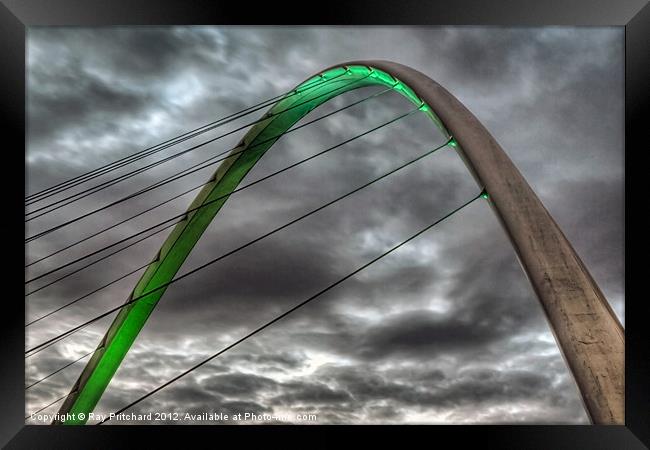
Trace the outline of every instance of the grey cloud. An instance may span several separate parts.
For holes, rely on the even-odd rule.
[[[325,384],[321,383],[287,383],[282,386],[287,392],[281,395],[274,397],[271,401],[273,404],[294,406],[307,404],[313,407],[317,407],[323,404],[332,404],[335,410],[341,408],[342,404],[352,402],[353,398],[349,393],[343,390],[333,389]]]
[[[34,192],[282,92],[326,66],[351,59],[387,59],[410,65],[434,78],[465,103],[501,143],[563,229],[620,315],[623,310],[623,247],[622,33],[616,29],[518,29],[414,27],[217,27],[117,28],[99,30],[32,28],[28,35],[28,191]],[[484,203],[477,203],[249,341],[136,406],[132,411],[317,412],[320,423],[587,423],[577,390],[554,343],[541,310],[494,215]],[[453,150],[445,149],[366,190],[169,288],[98,405],[97,412],[113,412],[357,267],[476,194],[478,188]],[[181,269],[181,274],[374,178],[446,140],[425,118],[416,115],[231,197]],[[245,184],[408,111],[413,105],[391,92],[281,138],[248,175]],[[152,259],[166,233],[161,234],[28,299],[27,315],[32,319]],[[237,133],[29,224],[30,234],[130,193],[235,145],[242,133]],[[29,257],[38,257],[208,179],[211,168],[137,198],[29,245]],[[27,342],[34,344],[125,301],[137,277],[132,277],[27,330]],[[29,270],[33,276],[184,210],[194,193]],[[94,347],[109,322],[105,320],[25,364],[31,380],[44,375]],[[27,410],[33,410],[67,391],[84,364],[77,365],[27,393]],[[309,120],[378,90],[371,88],[348,93],[311,113]],[[201,141],[203,137],[156,155],[162,157]],[[219,130],[224,132],[246,122],[241,121]]]
[[[416,311],[402,315],[398,318],[388,319],[386,324],[369,331],[363,339],[359,353],[364,357],[376,358],[381,357],[422,355],[423,356],[435,356],[438,352],[455,350],[487,344],[503,335],[499,330],[493,327],[488,323],[479,323],[460,320],[453,318],[439,318],[427,311]]]
[[[204,381],[203,386],[209,391],[215,392],[227,397],[235,397],[243,395],[250,395],[262,389],[269,389],[277,387],[277,383],[270,378],[253,375],[238,373],[240,374],[229,374],[211,377],[209,380]]]

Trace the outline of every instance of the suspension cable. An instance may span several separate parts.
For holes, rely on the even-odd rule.
[[[218,136],[210,139],[205,142],[169,156],[117,177],[81,191],[59,200],[53,202],[47,205],[31,210],[24,215],[33,217],[24,220],[27,222],[43,216],[59,209],[65,206],[123,181],[195,150],[219,139],[226,137],[260,122],[277,116],[290,110],[309,103],[316,99],[329,95],[333,92],[349,87],[349,86],[363,81],[364,77],[319,95],[311,99],[299,102],[281,111],[264,115],[259,119],[248,123]],[[41,214],[32,215],[38,212]],[[46,209],[47,211],[41,212]]]
[[[35,260],[25,265],[25,269],[58,254],[78,245],[119,226],[133,219],[143,215],[177,199],[206,185],[208,183],[203,183],[190,189],[189,189],[166,200],[144,210],[134,215],[120,221],[112,225],[106,227],[83,238],[73,242],[53,252]]]
[[[107,416],[97,424],[105,423],[113,416],[117,415],[134,406],[154,394],[165,388],[211,361],[231,349],[279,321],[342,283],[375,263],[421,235],[441,222],[456,213],[483,196],[485,191],[482,192],[444,216],[430,224],[408,238],[338,280],[269,321],[255,329],[239,339],[178,375],[118,410],[112,415]]]
[[[267,140],[239,151],[233,151],[240,147],[232,148],[211,157],[203,161],[155,183],[113,202],[69,220],[58,225],[31,236],[25,239],[26,243],[30,242],[41,237],[104,210],[123,202],[181,178],[239,154],[246,152],[249,149],[262,144],[282,137],[288,131],[275,136],[267,139]],[[217,138],[203,142],[188,150],[191,150],[203,146]],[[317,120],[313,120],[309,123],[312,123]],[[225,157],[228,152],[232,152]]]
[[[55,339],[42,347],[26,355],[25,358],[26,359],[30,358],[39,353],[54,345],[81,330],[82,329],[78,330],[77,330],[73,333],[64,336],[60,336]],[[88,324],[81,328],[83,328],[90,324]]]
[[[67,394],[63,396],[44,406],[36,411],[25,417],[26,420],[46,409],[62,400],[66,398],[68,394]]]
[[[96,293],[128,277],[149,266],[152,262],[147,262],[147,263],[123,275],[100,287],[93,290],[92,291],[77,298],[31,321],[24,326],[27,327],[44,319],[56,313],[57,312],[91,296]]]
[[[25,294],[25,297],[32,295],[69,277],[80,272],[93,265],[109,258],[117,254],[174,226],[183,220],[180,220],[169,224],[164,227],[134,241],[118,249],[69,272],[43,285],[36,288]],[[93,256],[98,253],[106,249],[124,242],[132,238],[128,237],[97,251],[93,252],[86,256],[87,257]],[[74,261],[42,275],[44,276],[48,275],[62,268],[69,266],[78,261]],[[149,231],[153,228],[155,228],[160,225],[158,224],[144,231]],[[37,280],[34,278],[26,283]]]
[[[268,106],[277,100],[282,99],[286,99],[310,89],[331,81],[345,74],[345,72],[328,80],[322,78],[318,81],[288,92],[281,94],[248,107],[212,122],[189,131],[158,144],[124,157],[82,174],[73,177],[69,179],[30,195],[25,198],[27,204],[34,203],[95,178],[135,161],[168,148],[168,144],[175,145],[186,140],[216,128],[227,124],[247,115],[255,112]]]
[[[91,319],[26,351],[25,353],[29,354],[46,346],[52,345],[60,340],[105,317],[113,312],[121,309],[143,298],[183,279],[256,243],[328,207],[361,190],[403,168],[433,153],[449,144],[454,139],[450,138],[446,143],[427,152],[416,159],[383,175],[319,207],[261,236],[217,257],[190,271],[156,287],[129,300],[122,305],[114,308]]]
[[[452,143],[454,139],[450,138],[445,143],[441,145],[429,150],[416,158],[411,160],[384,174],[371,180],[368,182],[328,202],[269,232],[259,237],[255,240],[251,241],[221,257],[224,258],[231,255],[296,223],[360,191],[385,178],[421,160]],[[48,313],[26,324],[25,328],[52,315],[53,314],[74,304],[105,288],[148,266],[150,263],[144,265],[128,273],[93,291],[67,303]]]
[[[324,154],[339,148],[353,141],[418,112],[420,108],[415,108],[409,112],[405,113],[382,124],[326,149],[283,168],[268,175],[236,189],[229,193],[218,197],[194,208],[189,209],[182,213],[172,217],[134,234],[81,257],[50,270],[30,279],[24,282],[27,284],[47,276],[60,270],[97,254],[107,249],[120,244],[134,237],[152,230],[163,224],[180,218],[176,223],[171,223],[168,227],[172,226],[181,221],[189,214],[203,207],[228,197],[233,194],[241,191],[280,174],[284,172],[318,157]],[[76,273],[87,266],[82,267],[82,268],[71,273]],[[29,292],[26,296],[30,295],[37,290]],[[59,281],[69,275],[60,278],[55,281]],[[121,250],[110,254],[111,256]],[[38,289],[39,290],[47,286],[43,286]]]
[[[94,353],[94,350],[85,354],[71,362],[68,363],[62,367],[54,371],[32,383],[24,389],[27,390],[33,387],[55,375],[60,372],[82,360]]]
[[[146,209],[121,221],[106,227],[88,236],[74,242],[56,251],[29,263],[25,266],[26,268],[51,257],[112,229],[142,215],[168,203],[181,197],[210,183],[210,181],[208,181],[185,191]],[[388,88],[337,109],[331,112],[292,128],[277,136],[275,136],[252,145],[248,149],[254,148],[258,146],[285,135],[298,130],[347,109],[374,98],[376,98],[392,90]],[[196,167],[196,165],[177,173],[179,175],[188,170]],[[207,163],[211,158],[198,164],[199,165]],[[200,170],[209,166],[203,166]]]

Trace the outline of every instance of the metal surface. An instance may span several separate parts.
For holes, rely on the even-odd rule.
[[[390,86],[414,103],[444,131],[455,138],[459,153],[479,184],[487,189],[491,204],[512,242],[524,269],[541,303],[567,363],[575,378],[592,422],[600,424],[621,424],[624,419],[624,332],[604,297],[565,237],[514,165],[489,133],[463,105],[434,81],[411,68],[387,61],[360,61],[337,65],[306,81],[299,86],[307,85],[322,76],[333,80],[293,98],[280,100],[267,114],[282,111],[294,103],[307,101],[304,105],[274,116],[253,126],[234,151],[248,150],[224,161],[189,208],[194,208],[232,191],[275,141],[268,138],[282,133],[320,104],[346,91],[370,85]],[[226,199],[222,199],[191,213],[175,227],[154,260],[137,284],[129,299],[145,294],[142,299],[121,310],[61,407],[59,414],[71,414],[64,424],[85,424],[88,413],[92,411],[130,347],[163,294],[164,289],[148,294],[154,288],[172,279]]]

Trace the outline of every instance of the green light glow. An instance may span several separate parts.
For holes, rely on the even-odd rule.
[[[347,91],[373,85],[391,87],[421,109],[445,134],[449,135],[430,107],[423,102],[411,88],[382,70],[359,65],[335,68],[307,80],[295,89],[298,94],[280,100],[268,111],[267,115],[284,111],[291,106],[295,108],[261,121],[252,126],[234,151],[239,153],[223,161],[212,177],[190,205],[189,210],[211,201],[215,202],[188,214],[184,220],[176,225],[161,247],[157,257],[149,266],[136,285],[129,299],[134,298],[172,280],[189,254],[227,199],[213,200],[231,193],[278,138],[284,132],[318,106]],[[82,382],[66,401],[60,412],[68,412],[76,419],[66,420],[64,424],[84,424],[89,414],[95,407],[116,371],[166,289],[161,289],[121,309],[108,330],[106,337],[87,365],[81,377]],[[80,413],[84,414],[84,419],[78,419]],[[448,145],[457,146],[454,140]]]

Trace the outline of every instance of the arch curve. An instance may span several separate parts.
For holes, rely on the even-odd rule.
[[[297,94],[280,99],[270,108],[261,121],[252,126],[229,156],[222,163],[188,208],[192,210],[173,229],[129,296],[128,301],[172,280],[206,229],[238,184],[285,131],[318,106],[344,92],[371,85],[381,85],[394,89],[418,107],[449,137],[454,136],[458,152],[479,185],[488,191],[490,203],[511,241],[523,268],[542,305],[562,353],[576,381],[589,416],[594,423],[624,423],[624,331],[600,290],[563,234],[520,173],[495,140],[470,111],[440,85],[422,73],[403,65],[387,61],[354,61],[333,66],[306,80],[292,90]],[[165,291],[160,289],[121,309],[59,410],[60,415],[68,413],[88,413],[93,410],[127,352]],[[80,424],[86,420],[72,419],[55,423]]]

